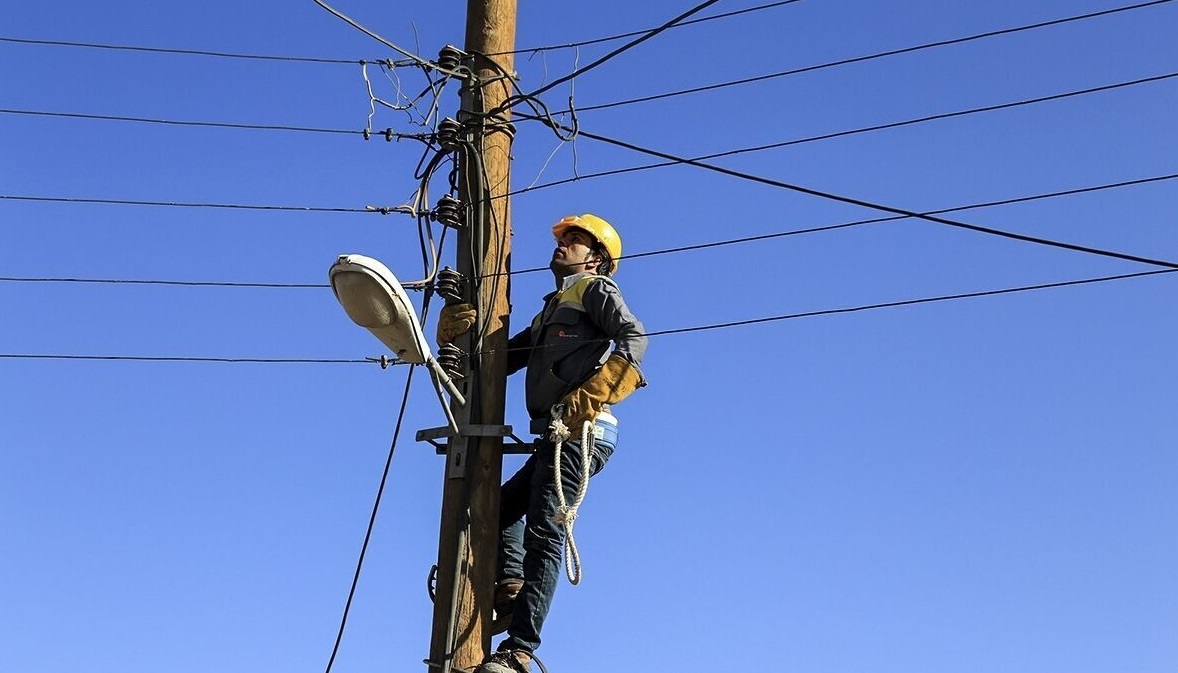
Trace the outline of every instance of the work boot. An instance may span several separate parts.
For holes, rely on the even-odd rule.
[[[520,650],[510,650],[492,653],[487,659],[476,671],[476,673],[531,673],[531,657],[530,653]]]
[[[496,587],[494,598],[494,608],[495,616],[492,622],[491,629],[492,636],[504,632],[509,626],[512,618],[513,608],[524,583],[522,579],[510,578],[499,581]]]

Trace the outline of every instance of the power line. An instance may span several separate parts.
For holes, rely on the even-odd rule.
[[[518,49],[511,52],[501,52],[490,56],[502,55],[506,54],[537,53],[592,45],[626,38],[641,35],[654,29],[645,29],[577,42],[523,49]],[[677,23],[673,28],[677,28],[764,10],[795,3],[802,0],[782,0],[780,1],[757,6],[694,19]]]
[[[358,30],[409,59],[414,63],[426,69],[434,69],[453,75],[458,74],[446,71],[436,64],[408,51],[386,39],[337,10],[323,0],[313,0],[317,5]]]
[[[735,170],[642,147],[634,144],[578,129],[578,134],[591,139],[671,161],[701,168],[733,177],[829,200],[928,221],[944,225],[1024,242],[1169,268],[1178,268],[1178,263],[1048,239],[948,219],[933,215],[841,195]],[[551,119],[519,114],[521,118],[539,121],[566,131],[571,130]]]
[[[1177,72],[1016,101],[985,106],[835,132],[697,156],[691,159],[699,161],[761,151],[902,127],[999,110],[1009,109],[1172,79],[1178,76]],[[365,130],[354,130],[291,126],[173,120],[107,115],[9,109],[0,109],[1,114],[104,120],[172,125],[257,130],[270,130],[370,136]],[[628,173],[676,165],[681,162],[666,161],[581,175],[519,189],[509,195],[513,196],[582,180]],[[388,129],[375,133],[388,140],[401,139],[427,140],[431,134],[403,134]]]
[[[324,289],[330,287],[330,284],[259,282],[150,280],[54,277],[0,277],[0,282],[47,283],[100,284],[160,285],[167,286],[204,287],[267,288],[302,289]]]
[[[715,248],[720,248],[725,245],[735,245],[745,243],[755,243],[775,238],[780,238],[847,229],[852,227],[885,222],[896,222],[910,217],[901,215],[866,219],[858,219],[848,222],[766,233],[760,235],[727,239],[644,252],[637,252],[632,255],[623,255],[617,259],[633,259]],[[1159,176],[1073,189],[998,200],[987,202],[949,207],[939,210],[926,211],[924,215],[944,215],[944,213],[983,209],[987,207],[1025,203],[1086,193],[1117,189],[1124,187],[1164,182],[1178,178],[1178,173],[1171,173],[1164,176]],[[548,266],[536,266],[536,268],[513,271],[511,273],[529,273],[539,271],[548,271]]]
[[[266,282],[156,280],[52,277],[7,277],[0,277],[0,282],[36,283],[120,284],[202,287],[271,288],[325,289],[331,286],[325,283],[288,283]],[[871,224],[909,219],[901,214],[884,217],[857,220],[848,222],[701,243],[629,254],[618,257],[619,261],[700,250],[712,248],[843,229]],[[1122,181],[970,204],[929,211],[925,213],[931,215],[994,207],[1049,199],[1141,185],[1178,179],[1178,173]],[[512,271],[509,275],[518,275],[549,270],[547,266]]]
[[[163,201],[112,199],[69,197],[58,197],[0,194],[0,199],[35,202],[81,204],[123,205],[169,207],[278,211],[333,213],[377,213],[384,214],[406,212],[400,207],[380,207],[370,206],[363,208],[266,205]]]
[[[580,113],[687,95],[752,83],[898,55],[908,53],[1042,28],[1114,14],[1172,2],[1174,0],[1152,0],[1152,1],[1006,29],[986,32],[960,38],[945,40],[810,66],[715,84],[650,95],[602,104],[576,107],[576,112]]]
[[[650,331],[640,336],[653,337],[726,329],[791,320],[935,303],[1077,286],[1094,284],[1175,273],[1178,269],[1161,269],[1089,278],[945,295],[895,301],[777,315],[726,322]],[[525,347],[510,350],[532,350],[553,346],[549,344]],[[610,340],[605,338],[600,341]]]
[[[667,329],[647,332],[644,336],[651,337],[734,328],[790,320],[951,301],[967,299],[1094,284],[1175,273],[1178,269],[1163,269],[1106,276],[962,293],[803,312],[778,315],[726,322]],[[40,359],[122,361],[256,363],[281,364],[379,364],[380,360],[373,358],[362,360],[294,359],[203,358],[191,357],[103,356],[24,354],[0,354],[0,359]],[[394,361],[384,363],[384,366],[409,363]]]
[[[334,64],[345,64],[354,65],[365,61],[356,59],[349,60],[325,58],[301,57],[232,53],[215,51],[148,47],[80,42],[4,37],[0,37],[0,42],[49,46],[59,46],[98,49],[181,55],[190,55],[238,59]]]
[[[864,219],[841,223],[709,242],[643,252],[620,256],[618,260],[632,259],[685,252],[807,234],[826,232],[877,223],[910,219],[905,215],[892,215],[892,216]],[[1178,179],[1178,173],[1163,175],[1058,191],[952,207],[937,210],[925,211],[924,215],[935,215],[1057,198]],[[525,269],[511,272],[513,275],[544,271],[548,271],[548,266]]]
[[[125,116],[13,109],[0,109],[0,113],[14,115],[93,120],[130,122],[182,126],[222,128],[253,130],[268,130],[331,134],[365,135],[364,130],[354,130],[278,125],[269,125],[221,122],[194,121],[159,119]],[[385,135],[389,140],[412,139],[420,140],[430,137],[426,134],[409,134],[393,133],[390,128],[387,133],[380,132],[376,135]]]
[[[319,359],[297,358],[235,358],[213,357],[162,356],[112,355],[35,354],[0,354],[0,359],[66,360],[107,361],[183,362],[222,363],[240,364],[244,363],[261,364],[381,364],[380,359]],[[386,362],[385,365],[406,364],[398,361]]]
[[[656,36],[674,26],[688,17],[719,1],[720,0],[706,0],[658,27],[643,32],[640,37],[625,44],[583,67],[578,69],[543,86],[527,95],[526,98],[535,98],[561,84],[585,73],[599,66],[626,51]]]
[[[682,328],[671,329],[648,332],[646,336],[661,336],[694,332],[708,331],[788,320],[858,312],[881,309],[950,301],[1091,284],[1166,274],[1175,273],[1178,269],[1164,269],[1116,275],[999,289],[879,303],[841,308],[796,313]]]
[[[725,151],[693,157],[692,160],[700,161],[762,151],[856,135],[988,112],[1014,108],[1086,95],[1172,79],[1178,76],[1176,72],[1117,83],[1016,101],[932,115],[911,119],[828,133],[796,139]],[[508,196],[514,196],[533,191],[584,180],[677,165],[678,161],[666,161],[585,174],[519,189]]]
[[[361,547],[337,634],[326,668],[324,673],[330,673],[340,647],[368,548],[372,535],[383,494],[386,487],[391,466],[400,434],[407,406],[413,375],[417,367],[410,367],[396,420],[395,427],[384,467]]]

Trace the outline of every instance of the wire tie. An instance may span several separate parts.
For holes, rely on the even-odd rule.
[[[365,128],[362,133],[363,133],[364,140],[370,140],[371,134],[370,130],[369,128]]]
[[[389,127],[384,131],[384,135],[387,143],[393,141],[394,134],[393,130]]]
[[[365,360],[374,363],[379,364],[383,370],[388,368],[389,366],[399,364],[399,360],[390,360],[387,354],[382,354],[379,359],[374,357],[365,357]]]

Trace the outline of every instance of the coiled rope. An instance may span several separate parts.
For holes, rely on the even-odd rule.
[[[591,466],[590,449],[594,431],[594,422],[585,420],[582,430],[580,449],[582,464],[581,476],[575,497],[571,505],[567,503],[564,493],[561,469],[561,455],[564,442],[571,437],[571,432],[561,419],[563,414],[558,414],[554,408],[549,436],[554,443],[554,481],[558,502],[556,514],[552,518],[553,522],[563,527],[565,533],[564,554],[566,575],[572,585],[578,585],[582,577],[582,572],[580,556],[574,539],[573,528],[578,513],[578,509],[586,496]]]

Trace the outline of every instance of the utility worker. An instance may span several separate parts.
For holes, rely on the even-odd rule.
[[[572,434],[561,450],[561,480],[566,502],[572,502],[583,473],[580,442],[585,421],[596,423],[594,445],[590,453],[590,476],[600,471],[612,455],[616,441],[616,421],[608,409],[646,383],[639,370],[647,345],[643,326],[630,311],[611,275],[616,271],[623,247],[615,228],[598,216],[587,214],[563,218],[551,228],[557,243],[550,263],[557,289],[544,298],[544,307],[527,328],[509,339],[508,374],[526,367],[526,403],[533,433],[544,435],[519,471],[504,483],[501,488],[499,565],[495,597],[496,629],[506,628],[508,636],[478,669],[478,673],[528,673],[560,575],[565,532],[554,520],[559,504],[554,475],[555,444],[547,434],[555,410]],[[442,309],[438,327],[438,343],[443,344],[468,331],[475,321],[475,310],[470,304],[453,304]]]

